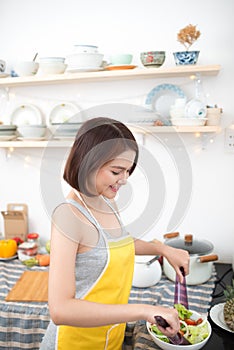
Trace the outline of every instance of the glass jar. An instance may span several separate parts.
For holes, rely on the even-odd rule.
[[[27,236],[27,241],[32,243],[36,243],[39,248],[39,234],[37,233],[29,233]]]

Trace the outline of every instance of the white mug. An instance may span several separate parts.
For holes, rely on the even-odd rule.
[[[5,71],[6,63],[5,61],[0,59],[0,71],[1,73]]]

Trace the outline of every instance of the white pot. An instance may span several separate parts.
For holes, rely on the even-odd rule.
[[[152,286],[158,283],[161,278],[162,272],[161,266],[158,260],[155,261],[149,265],[148,262],[156,256],[152,256],[146,255],[148,256],[137,256],[135,257],[135,261],[133,279],[132,285],[135,287],[144,288]]]
[[[218,259],[217,255],[207,255],[209,256],[204,256],[200,257],[196,256],[190,256],[190,264],[189,269],[190,273],[186,277],[186,283],[189,285],[196,285],[204,283],[209,280],[212,274],[213,263],[211,262]],[[172,267],[164,257],[163,262],[163,267],[165,275],[170,279],[170,280],[175,281],[176,275],[174,270]],[[203,262],[203,259],[207,259],[206,262]]]
[[[179,238],[178,239],[179,233],[175,233],[174,236],[170,234],[163,236],[168,239],[164,243],[173,247],[187,250],[190,254],[189,275],[186,276],[186,283],[189,285],[195,285],[204,283],[209,280],[212,274],[213,265],[213,261],[219,260],[217,254],[210,254],[213,250],[213,245],[209,241],[201,240],[194,240],[192,235],[186,235],[184,240]],[[163,269],[165,274],[170,280],[175,281],[176,277],[175,271],[172,266],[168,263],[167,259],[163,258]]]

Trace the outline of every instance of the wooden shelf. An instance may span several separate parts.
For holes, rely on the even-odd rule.
[[[127,124],[133,133],[138,133],[146,135],[156,133],[217,133],[221,131],[221,126],[153,126],[141,124],[137,124],[133,125],[131,124]],[[56,140],[49,140],[37,141],[30,140],[21,141],[23,140],[4,141],[0,141],[0,148],[40,148],[51,147],[49,148],[70,147],[73,143],[74,139],[71,138],[70,140],[62,140],[64,139]]]
[[[42,76],[38,75],[27,77],[9,77],[0,79],[0,87],[28,86],[32,86],[56,84],[76,83],[83,82],[88,82],[111,81],[121,80],[144,79],[178,77],[191,77],[200,74],[203,76],[214,76],[218,74],[221,68],[221,65],[208,65],[204,66],[196,65],[187,65],[183,66],[175,66],[167,68],[159,67],[161,68],[137,68],[129,70],[103,71],[92,72],[70,73]]]
[[[153,133],[215,133],[220,132],[221,128],[218,126],[152,126],[148,125],[148,126],[141,124],[131,125],[127,124],[131,130],[133,132],[146,134]]]
[[[35,141],[31,140],[23,141],[17,141],[19,140],[11,141],[0,141],[0,148],[41,148],[50,147],[54,148],[65,147],[69,147],[72,145],[73,141],[73,139],[68,141],[69,140],[65,140],[65,141],[61,139],[62,140],[55,140]]]
[[[139,68],[128,70],[105,71],[74,73],[68,73],[56,75],[24,77],[10,77],[0,79],[0,87],[42,86],[43,85],[88,82],[110,81],[140,79],[150,79],[176,77],[195,77],[196,75],[209,76],[216,76],[219,72],[222,66],[218,65],[207,65],[205,66],[193,65],[175,66],[167,68]],[[216,126],[152,126],[144,124],[129,124],[129,128],[134,132],[143,134],[158,133],[215,133],[220,132],[221,128]],[[69,147],[73,144],[73,139],[69,140],[64,140],[59,140],[31,141],[27,140],[21,141],[17,140],[7,141],[0,141],[0,148],[39,148],[52,147],[56,148],[63,147]]]

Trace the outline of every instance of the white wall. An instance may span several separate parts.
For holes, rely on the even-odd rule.
[[[32,59],[36,51],[41,56],[67,55],[71,52],[75,43],[97,44],[107,60],[110,53],[118,52],[130,52],[134,54],[133,62],[140,65],[139,52],[146,50],[165,50],[167,55],[164,67],[174,65],[172,51],[183,49],[175,38],[178,30],[190,23],[197,25],[202,34],[194,49],[200,50],[199,64],[221,64],[222,68],[218,77],[208,77],[203,80],[203,88],[208,104],[217,104],[223,108],[222,123],[223,129],[220,134],[208,135],[206,139],[192,135],[181,135],[192,169],[192,193],[192,197],[182,219],[173,229],[184,233],[192,233],[197,237],[212,241],[221,261],[230,262],[234,251],[233,244],[234,225],[233,221],[234,175],[234,154],[226,152],[224,148],[225,128],[234,121],[233,80],[234,75],[233,62],[233,22],[234,2],[230,0],[199,0],[195,1],[181,0],[176,1],[134,0],[125,1],[89,0],[46,1],[24,0],[19,1],[0,0],[0,29],[1,35],[0,58],[7,60],[7,71],[11,68],[17,60]],[[23,88],[11,88],[9,102],[4,97],[0,89],[0,115],[2,119],[9,120],[12,110],[18,105],[24,103],[32,103],[39,107],[47,120],[51,107],[63,100],[76,102],[81,109],[98,105],[118,102],[142,105],[149,91],[162,82],[177,84],[183,89],[189,98],[194,97],[194,85],[189,79],[169,79],[162,80],[154,80],[115,82]],[[50,221],[41,194],[46,188],[40,178],[43,149],[18,149],[13,152],[10,158],[5,150],[0,150],[1,177],[0,188],[0,209],[4,210],[9,202],[27,203],[29,207],[29,230],[39,232],[43,240],[49,239],[50,229]],[[162,238],[163,233],[167,232],[170,219],[183,184],[179,184],[178,168],[182,170],[165,146],[172,140],[170,135],[164,135],[161,141],[152,136],[145,138],[145,148],[153,155],[160,167],[166,191],[161,211],[157,207],[157,198],[155,198],[155,206],[158,216],[154,226],[144,238],[148,239],[154,237]],[[132,177],[131,183],[136,195],[132,200],[132,209],[123,214],[124,220],[134,220],[143,211],[148,191],[142,171]],[[50,154],[50,164],[47,169],[55,169],[60,166],[65,150],[55,148]],[[179,144],[174,144],[174,151]]]

